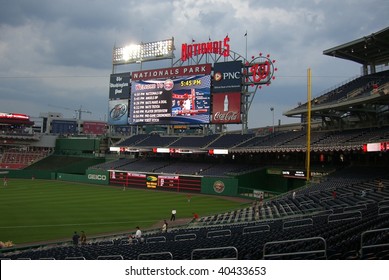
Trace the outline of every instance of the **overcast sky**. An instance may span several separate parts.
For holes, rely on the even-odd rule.
[[[262,88],[256,95],[250,110],[249,127],[272,126],[272,113],[269,108],[274,107],[275,122],[288,123],[297,121],[283,117],[282,113],[297,106],[298,102],[305,102],[307,94],[307,69],[312,68],[312,96],[318,96],[324,91],[360,74],[360,64],[323,55],[323,51],[381,30],[389,25],[389,0],[383,0],[274,0],[270,1],[252,0],[178,0],[174,1],[154,0],[115,0],[111,1],[101,0],[0,0],[0,112],[10,112],[25,113],[35,117],[41,112],[61,112],[66,117],[72,117],[76,109],[90,110],[93,114],[84,114],[82,119],[95,120],[104,120],[108,110],[109,76],[112,72],[112,50],[114,45],[123,46],[130,43],[151,42],[174,37],[176,50],[175,54],[178,60],[181,53],[180,47],[182,43],[191,43],[192,39],[202,43],[211,40],[221,40],[228,34],[232,51],[245,55],[246,43],[244,35],[247,29],[247,53],[249,57],[256,56],[260,53],[269,54],[276,60],[276,78],[270,86]],[[139,65],[132,65],[123,70],[139,70]],[[142,67],[151,69],[156,67],[150,63]],[[166,68],[171,63],[166,61]]]

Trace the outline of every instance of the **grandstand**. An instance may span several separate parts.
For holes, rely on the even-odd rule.
[[[65,178],[77,174],[80,181],[83,175],[94,174],[107,177],[105,185],[144,189],[151,188],[166,191],[220,195],[229,197],[252,199],[252,205],[244,208],[202,217],[198,220],[170,229],[168,233],[160,233],[158,229],[151,229],[145,232],[143,242],[128,243],[128,233],[92,238],[88,245],[74,246],[67,242],[54,245],[3,250],[0,257],[12,259],[183,259],[382,259],[389,259],[389,114],[389,70],[378,71],[377,65],[389,64],[388,46],[389,28],[380,31],[352,42],[326,50],[323,54],[355,61],[362,64],[364,74],[343,83],[313,98],[311,113],[315,124],[310,135],[311,174],[306,174],[307,130],[308,105],[303,103],[283,114],[302,119],[293,129],[253,129],[248,133],[209,133],[193,135],[161,133],[136,134],[105,139],[83,139],[61,138],[56,140],[55,153],[46,159],[30,166],[34,171],[47,169],[50,174],[56,172]],[[2,145],[2,162],[9,164],[11,159],[21,161],[11,148]],[[107,152],[105,160],[96,161],[95,155]],[[35,136],[28,135],[28,142],[34,142]],[[376,147],[373,152],[369,152],[369,143]],[[67,159],[73,168],[65,167]],[[81,157],[88,158],[86,162],[80,161]],[[38,159],[27,158],[32,163]],[[62,164],[62,169],[52,168]],[[382,190],[378,186],[380,181],[383,185]],[[108,143],[111,152],[108,157]]]

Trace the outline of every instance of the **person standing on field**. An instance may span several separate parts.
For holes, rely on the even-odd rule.
[[[5,176],[4,176],[3,181],[3,185],[5,188],[8,184],[8,178]]]
[[[176,211],[177,210],[173,209],[171,215],[170,221],[175,221],[176,215]]]

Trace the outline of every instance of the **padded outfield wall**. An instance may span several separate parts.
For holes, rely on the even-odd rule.
[[[75,174],[57,173],[57,180],[75,182],[94,184],[104,185],[108,185],[109,183],[109,173],[108,171],[100,170],[87,170],[85,175]]]

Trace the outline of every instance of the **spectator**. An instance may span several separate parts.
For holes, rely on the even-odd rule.
[[[383,191],[384,186],[382,181],[381,178],[378,182],[378,190],[379,192]]]
[[[81,245],[85,245],[87,240],[87,239],[86,235],[84,231],[81,231],[81,238],[80,236]]]
[[[292,196],[293,200],[294,200],[296,196],[296,192],[294,191],[293,190]]]
[[[336,199],[337,193],[335,188],[332,192],[332,195],[333,199]]]
[[[166,233],[168,229],[168,224],[166,220],[164,220],[164,223],[161,229],[162,233]]]
[[[72,238],[73,244],[73,245],[77,246],[79,243],[79,241],[80,237],[76,231],[75,231]]]
[[[198,214],[194,212],[193,214],[192,212],[193,216],[193,221],[192,219],[193,222],[198,221],[199,217],[199,215]]]
[[[258,221],[260,219],[259,210],[257,207],[255,210],[255,220]]]
[[[171,213],[171,216],[170,221],[175,221],[176,217],[176,211],[174,208]]]
[[[137,226],[136,229],[135,235],[132,237],[135,239],[139,242],[141,242],[142,237],[142,233],[139,226]]]
[[[259,205],[262,209],[263,205],[263,195],[260,195],[259,200]]]

